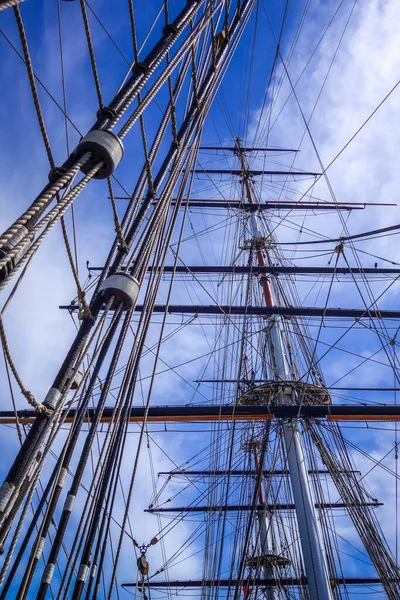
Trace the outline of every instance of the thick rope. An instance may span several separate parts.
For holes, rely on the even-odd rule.
[[[51,169],[55,169],[55,165],[41,107],[36,85],[35,78],[26,35],[20,11],[18,7],[14,7],[14,11],[20,36],[26,66],[32,95],[40,128],[48,159]],[[71,269],[77,290],[77,294],[81,309],[78,318],[82,319],[89,315],[90,312],[85,293],[82,289],[73,257],[69,241],[64,217],[61,217],[61,224],[63,237]],[[86,11],[83,0],[81,3],[82,13],[84,18],[85,28],[88,39],[88,43],[91,60],[93,66],[94,57]],[[96,87],[99,97],[99,102],[101,107],[101,96],[98,79],[96,79],[97,71],[94,64],[94,71]],[[57,200],[60,202],[59,196],[57,191]]]
[[[4,278],[0,285],[0,292],[5,288],[12,277],[18,272],[37,250],[43,240],[58,221],[63,216],[78,194],[83,190],[85,186],[101,167],[102,163],[98,163],[89,172],[73,189],[62,201],[62,207],[60,202],[52,210],[52,211],[45,216],[37,227],[39,228],[46,224],[44,231],[43,231],[16,265],[11,273]],[[18,247],[18,244],[8,255],[12,257]],[[0,259],[0,266],[2,265],[2,261]],[[35,233],[35,228],[31,231]]]
[[[37,221],[36,225],[10,250],[8,252],[5,257],[0,259],[0,268],[6,266],[10,258],[14,258],[23,250],[25,250],[25,245],[29,238],[34,238],[43,228],[44,230],[41,234],[30,247],[28,251],[24,255],[18,262],[11,274],[15,272],[18,267],[25,259],[26,255],[30,253],[33,246],[38,244],[39,238],[42,238],[49,225],[53,226],[65,213],[67,209],[72,203],[75,198],[82,190],[90,178],[89,174],[82,178],[78,184],[62,197],[59,201],[41,220]],[[95,168],[97,172],[102,163],[99,163]]]
[[[4,244],[9,240],[17,233],[18,233],[21,226],[26,224],[37,212],[41,212],[45,208],[46,208],[57,192],[64,188],[75,176],[83,165],[90,159],[91,153],[88,152],[70,169],[55,182],[48,190],[38,197],[26,212],[11,226],[0,236],[0,245]]]
[[[0,11],[4,10],[5,9],[13,7],[24,0],[0,0]]]
[[[26,35],[19,7],[14,5],[14,12],[20,37],[22,47],[29,80],[30,87],[37,115],[41,132],[50,166],[54,168],[55,166],[50,146],[50,143],[45,125],[44,119],[37,90],[33,68],[29,49]]]
[[[167,40],[162,52],[155,58],[150,67],[147,64],[148,70],[137,81],[135,85],[126,96],[118,108],[116,116],[108,123],[107,128],[108,130],[112,130],[126,112],[134,98],[140,91],[149,79],[162,63],[167,53],[171,49],[178,38],[184,30],[191,19],[199,9],[201,4],[203,3],[203,0],[200,1],[190,6],[176,33]],[[208,19],[202,17],[202,29],[208,24]],[[186,48],[186,41],[183,46]],[[177,66],[175,62],[173,66]],[[181,53],[178,50],[178,55]],[[119,137],[121,137],[119,132]]]
[[[26,389],[20,377],[17,369],[12,359],[8,343],[3,324],[2,318],[0,313],[0,338],[5,356],[8,363],[21,392],[26,399],[29,405],[30,405],[34,408],[36,412],[41,413],[46,413],[48,410],[46,406],[36,401],[33,395],[30,391]]]
[[[29,492],[18,522],[17,526],[14,532],[13,537],[0,573],[0,586],[2,586],[10,564],[17,543],[29,508],[31,505],[34,493],[40,477],[45,461],[47,455],[53,442],[60,423],[61,410],[56,410],[54,416],[55,418],[52,430],[38,463],[36,472],[32,476]]]
[[[112,178],[108,177],[107,181],[111,203],[112,207],[115,231],[117,235],[119,245],[121,250],[122,250],[126,253],[129,249],[125,240],[121,226],[118,215],[111,179]]]
[[[71,269],[77,290],[77,294],[80,308],[77,318],[81,320],[91,315],[88,303],[86,297],[86,295],[80,284],[78,273],[75,265],[70,244],[68,238],[66,226],[64,217],[61,217],[62,232],[67,253]]]
[[[18,437],[21,447],[23,443],[23,437],[17,409],[11,380],[9,364],[8,364],[5,353],[3,348],[4,361],[6,373],[9,386],[10,394],[14,412],[17,432]]]
[[[87,42],[89,52],[93,75],[99,106],[101,109],[103,106],[102,95],[99,77],[96,62],[93,45],[87,13],[86,8],[85,0],[80,0],[80,4]]]

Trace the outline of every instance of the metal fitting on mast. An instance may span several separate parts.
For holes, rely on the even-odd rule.
[[[82,381],[84,376],[83,372],[75,367],[71,367],[70,371],[69,372],[69,380],[72,380],[70,387],[71,390],[75,390],[78,389]]]
[[[113,297],[115,298],[111,308],[117,308],[122,302],[122,310],[126,311],[134,307],[138,297],[140,289],[139,283],[133,276],[126,272],[118,272],[106,278],[99,287],[99,291],[102,295],[105,301],[107,301]]]
[[[102,166],[94,176],[95,179],[104,179],[110,176],[118,165],[122,158],[124,150],[122,142],[116,134],[106,130],[95,129],[88,132],[80,141],[73,153],[77,159],[81,158],[86,152],[92,152],[92,157],[81,167],[81,171],[86,175],[93,167],[99,163],[103,163]]]

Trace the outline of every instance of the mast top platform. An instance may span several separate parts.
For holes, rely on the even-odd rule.
[[[273,565],[282,568],[286,568],[291,565],[291,560],[281,554],[266,553],[261,555],[251,557],[247,561],[247,567],[250,569],[257,569],[263,565]]]
[[[260,405],[279,404],[281,397],[285,397],[287,404],[287,399],[291,398],[292,403],[296,405],[328,405],[332,404],[331,398],[329,392],[325,387],[306,382],[296,381],[290,381],[280,382],[272,381],[251,388],[244,393],[238,400],[238,405]]]

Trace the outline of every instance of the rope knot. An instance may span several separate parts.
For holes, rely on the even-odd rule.
[[[124,238],[120,229],[115,228],[115,230],[117,234],[119,242],[118,247],[119,250],[125,252],[123,253],[128,253],[129,251],[129,247],[126,242]]]
[[[78,318],[79,320],[83,320],[88,319],[94,322],[94,318],[87,303],[86,302],[79,311],[78,314]]]
[[[42,414],[47,413],[51,414],[51,412],[45,405],[38,402],[36,400],[34,396],[31,391],[27,390],[23,390],[23,394],[29,404],[33,407],[36,412]]]
[[[80,309],[78,313],[78,319],[80,320],[89,319],[93,321],[94,321],[94,318],[90,310],[90,308],[87,302],[85,293],[83,290],[79,290],[78,293],[78,299],[80,307]]]

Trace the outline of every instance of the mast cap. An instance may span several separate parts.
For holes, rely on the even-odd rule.
[[[100,286],[99,291],[102,292],[105,301],[108,301],[113,295],[115,299],[112,305],[112,308],[117,308],[122,301],[123,305],[123,310],[129,310],[134,307],[139,294],[140,287],[138,281],[133,276],[126,272],[118,272],[106,278]]]
[[[103,162],[102,166],[94,176],[95,179],[104,179],[110,176],[118,165],[122,158],[124,150],[122,142],[117,135],[109,131],[97,129],[89,131],[81,140],[74,151],[74,155],[79,159],[87,152],[92,152],[92,157],[81,167],[81,171],[86,175],[98,162]]]

